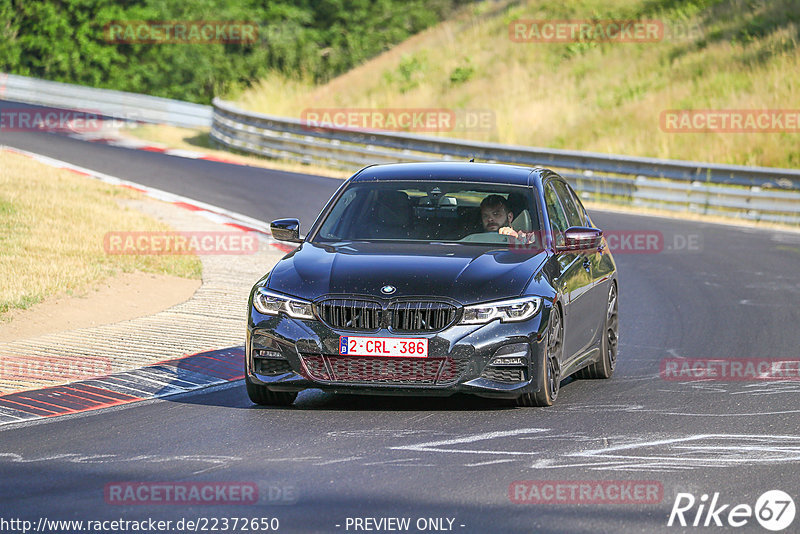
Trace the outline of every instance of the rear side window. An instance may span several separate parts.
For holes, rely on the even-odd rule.
[[[589,226],[589,218],[585,208],[580,199],[580,197],[574,189],[567,183],[567,189],[577,208],[583,224],[585,226]]]
[[[545,187],[544,193],[545,195],[545,203],[556,246],[563,245],[563,235],[565,230],[570,226],[564,210],[553,187],[553,182],[549,182]]]
[[[564,208],[567,221],[569,223],[569,227],[576,226],[585,226],[586,224],[585,215],[576,203],[571,192],[565,183],[557,180],[550,182],[554,187],[557,194]]]

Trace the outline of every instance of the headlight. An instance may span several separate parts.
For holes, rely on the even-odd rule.
[[[311,303],[270,291],[262,287],[257,290],[253,297],[253,305],[258,312],[267,315],[277,315],[282,312],[293,318],[304,319],[314,319]]]
[[[464,307],[464,312],[461,320],[459,324],[485,324],[495,319],[499,318],[501,322],[515,322],[527,320],[532,317],[539,311],[542,299],[539,297],[525,297],[519,298],[467,306]]]

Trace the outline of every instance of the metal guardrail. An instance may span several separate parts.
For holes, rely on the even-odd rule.
[[[211,127],[211,138],[226,147],[269,157],[323,165],[353,171],[366,164],[405,161],[465,160],[473,157],[490,161],[549,167],[559,172],[572,183],[584,198],[698,213],[731,215],[748,219],[800,224],[800,170],[724,165],[517,146],[387,132],[367,132],[333,128],[311,127],[301,120],[271,116],[242,110],[230,103],[215,98],[212,107],[152,96],[82,86],[0,73],[0,98],[25,103],[70,109],[81,109],[120,119],[194,127]]]
[[[270,157],[351,170],[368,164],[407,161],[465,160],[473,157],[490,161],[549,167],[561,173],[585,198],[673,210],[741,217],[747,219],[800,224],[800,170],[713,164],[506,145],[388,132],[367,132],[336,128],[310,126],[302,121],[241,110],[231,103],[214,99],[211,138],[226,147]]]
[[[43,80],[10,74],[0,73],[0,99],[66,109],[80,109],[110,117],[127,120],[174,125],[184,127],[207,127],[211,125],[212,107],[208,106],[164,98],[125,92]]]

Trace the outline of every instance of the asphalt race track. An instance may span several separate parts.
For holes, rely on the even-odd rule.
[[[800,339],[800,234],[601,212],[593,217],[603,229],[635,232],[658,231],[665,237],[659,253],[619,253],[621,342],[617,372],[611,381],[566,380],[553,408],[514,408],[505,403],[465,397],[419,399],[302,393],[292,408],[263,408],[250,404],[241,381],[221,388],[24,425],[0,426],[0,515],[37,521],[41,518],[87,520],[152,519],[278,518],[280,532],[356,532],[377,525],[363,519],[410,518],[408,531],[505,532],[645,532],[718,531],[719,527],[667,527],[677,493],[691,493],[698,502],[684,516],[693,522],[703,493],[729,507],[719,516],[722,522],[737,503],[752,506],[766,490],[783,490],[800,503],[800,381],[708,381],[666,380],[660,376],[662,360],[670,358],[799,358]],[[32,151],[262,219],[298,216],[306,230],[340,180],[181,158],[85,142],[55,134],[0,132],[0,144]],[[108,497],[108,485],[123,482],[219,482],[258,486],[256,504],[118,504]],[[596,487],[599,480],[656,485],[657,503],[577,503],[556,497],[535,505],[526,490],[521,502],[511,502],[520,481],[586,481]],[[737,531],[766,532],[753,516]],[[800,517],[785,532],[798,532]]]

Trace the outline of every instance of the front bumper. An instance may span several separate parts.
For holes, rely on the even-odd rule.
[[[495,321],[485,325],[456,325],[440,332],[427,334],[395,334],[388,330],[366,333],[334,330],[320,321],[294,319],[284,315],[274,316],[260,314],[251,305],[246,340],[246,372],[250,381],[276,391],[292,392],[310,388],[342,393],[360,393],[381,395],[446,396],[460,392],[495,398],[515,398],[522,394],[537,392],[539,364],[544,346],[544,334],[550,308],[545,305],[536,315],[527,321],[510,323]],[[428,338],[429,352],[427,358],[339,356],[339,337],[358,335],[385,337]],[[527,366],[491,366],[490,362],[500,347],[523,344],[528,346]]]

